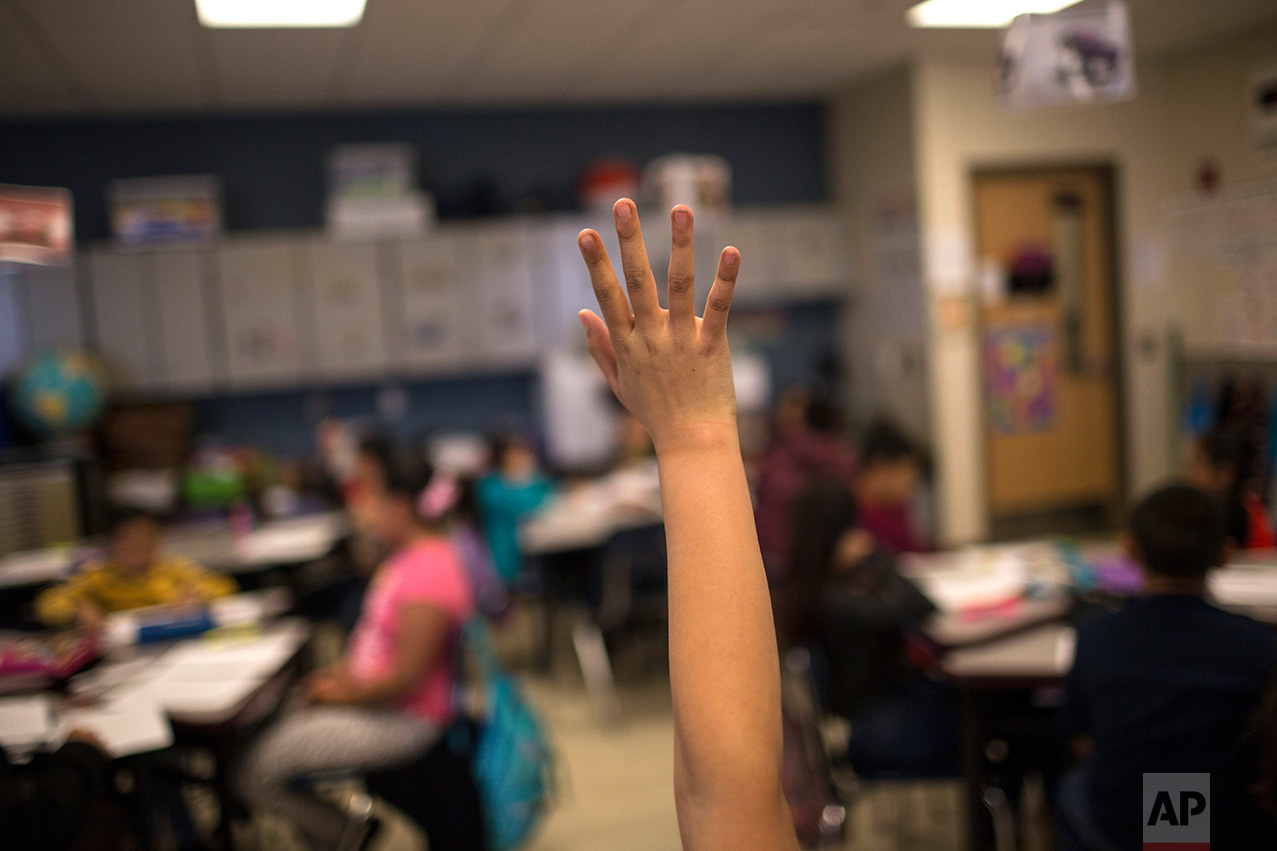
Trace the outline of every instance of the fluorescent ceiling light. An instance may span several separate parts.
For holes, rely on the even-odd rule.
[[[218,28],[274,28],[349,27],[358,24],[363,15],[366,0],[195,0],[199,19],[204,26]]]
[[[1080,0],[927,0],[910,8],[907,13],[907,20],[913,27],[959,28],[1000,28],[1006,26],[1018,15],[1029,13],[1038,14],[1051,14],[1074,4]]]

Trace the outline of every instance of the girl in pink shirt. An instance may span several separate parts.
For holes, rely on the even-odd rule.
[[[471,583],[441,521],[450,508],[427,469],[388,470],[381,493],[367,497],[378,504],[370,515],[376,533],[392,548],[392,555],[375,571],[345,659],[305,680],[308,705],[276,721],[250,748],[241,771],[241,787],[248,802],[291,818],[315,849],[336,848],[350,824],[342,811],[292,785],[296,778],[334,770],[362,771],[405,764],[430,749],[452,717],[453,649],[460,628],[473,610]]]

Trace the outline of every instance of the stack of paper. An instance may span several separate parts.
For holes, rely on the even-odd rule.
[[[51,703],[47,694],[36,694],[27,696],[4,698],[0,699],[0,744],[7,748],[27,749],[41,745],[49,740],[52,730]]]

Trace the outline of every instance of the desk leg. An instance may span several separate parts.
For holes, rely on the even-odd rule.
[[[967,815],[967,851],[985,851],[992,846],[988,818],[983,796],[984,776],[984,748],[986,739],[979,695],[973,688],[960,688],[959,693],[960,746],[961,767],[964,787],[965,808]]]
[[[214,767],[213,787],[218,802],[219,820],[214,830],[213,836],[215,847],[224,851],[235,851],[233,824],[239,805],[231,787],[230,768],[232,764],[227,746],[219,742],[213,749]]]

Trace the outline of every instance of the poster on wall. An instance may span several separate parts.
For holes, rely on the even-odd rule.
[[[70,262],[73,246],[72,198],[70,190],[59,188],[31,187],[0,184],[0,263],[11,262],[44,265],[64,265]]]
[[[1135,76],[1128,15],[1124,4],[1115,0],[1109,4],[1070,9],[1050,15],[1027,14],[1016,17],[1004,35],[1000,74],[1004,101],[1010,108],[1026,108],[1076,103],[1095,103],[1128,100],[1135,96]]]
[[[216,240],[222,231],[221,186],[219,178],[209,175],[182,175],[176,176],[121,179],[110,182],[107,190],[111,228],[115,240],[124,245],[149,245],[175,243],[204,243]]]
[[[984,347],[985,376],[989,423],[995,433],[1002,435],[1030,434],[1051,430],[1055,426],[1057,401],[1057,344],[1053,329],[1045,325],[1015,325],[988,329],[985,336]]]

